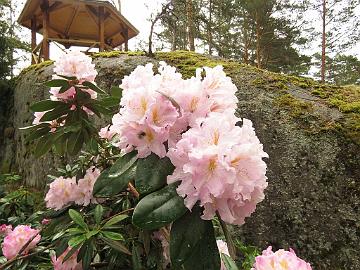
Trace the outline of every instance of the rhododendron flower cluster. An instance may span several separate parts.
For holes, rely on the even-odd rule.
[[[274,253],[270,245],[266,250],[263,251],[262,255],[257,256],[252,270],[312,270],[310,264],[301,259],[297,257],[294,251],[291,248],[289,252],[282,249],[279,250]]]
[[[79,252],[80,251],[77,251],[68,259],[64,262],[63,261],[65,257],[71,249],[69,246],[63,253],[63,254],[56,258],[56,255],[52,255],[51,257],[51,261],[54,268],[54,270],[83,270],[81,262],[77,262],[77,256]]]
[[[92,194],[94,185],[100,173],[99,169],[91,167],[86,172],[85,176],[77,182],[75,177],[71,178],[67,178],[61,177],[55,179],[50,185],[49,191],[47,193],[45,199],[47,207],[53,209],[58,210],[62,208],[70,203],[74,202],[79,205],[87,206],[91,203],[96,203],[96,201]]]
[[[95,64],[92,64],[92,59],[88,56],[81,52],[77,51],[69,51],[60,58],[55,63],[54,71],[55,75],[52,78],[57,79],[60,77],[56,75],[76,78],[79,82],[81,84],[86,81],[94,83],[94,81],[97,75],[97,71],[95,69]],[[62,93],[59,93],[60,89],[59,87],[53,87],[50,91],[52,100],[66,100],[75,98],[76,92],[75,87],[72,87]],[[97,93],[90,89],[85,89],[84,91],[88,92],[92,99],[96,99]]]
[[[35,237],[25,249],[21,254],[27,254],[30,250],[34,248],[41,239],[40,234],[38,236],[39,230],[33,229],[29,226],[25,225],[19,225],[9,232],[7,234],[3,241],[2,248],[3,255],[9,260],[15,257],[29,240],[34,237]]]
[[[136,148],[139,157],[146,157],[152,152],[163,158],[166,154],[165,142],[172,147],[181,137],[181,133],[195,125],[198,118],[206,117],[211,111],[222,112],[226,109],[236,109],[235,86],[222,70],[221,66],[213,68],[206,68],[206,77],[202,80],[200,68],[197,72],[197,76],[186,80],[182,79],[181,74],[176,72],[175,68],[160,62],[159,74],[154,74],[152,64],[137,67],[130,75],[125,77],[121,85],[123,95],[120,103],[121,107],[120,112],[113,117],[113,126],[109,129],[120,136],[118,146],[128,152]]]
[[[230,256],[228,249],[227,243],[225,241],[221,240],[218,240],[216,241],[217,245],[220,255],[222,254],[226,254],[226,255]],[[227,269],[222,260],[221,261],[221,270],[227,270]]]
[[[123,90],[120,112],[113,117],[113,125],[107,130],[111,135],[116,134],[119,139],[116,145],[126,152],[137,150],[139,158],[144,158],[152,152],[162,158],[167,155],[176,168],[173,174],[168,177],[168,184],[181,181],[177,191],[179,195],[185,198],[185,205],[191,210],[197,201],[204,208],[203,219],[212,219],[217,211],[225,222],[233,224],[243,224],[245,219],[254,211],[257,203],[263,200],[264,196],[263,190],[267,187],[266,176],[266,165],[262,158],[268,157],[258,139],[253,128],[250,120],[237,118],[234,114],[236,109],[237,99],[235,95],[237,88],[223,71],[221,67],[198,69],[195,77],[185,80],[181,76],[175,69],[161,62],[158,74],[154,75],[152,64],[137,67],[130,75],[125,77],[121,86]],[[102,130],[103,137],[111,136]],[[236,126],[238,122],[242,122],[242,126]]]
[[[182,139],[177,143],[175,148],[170,149],[168,155],[176,168],[173,174],[168,177],[168,183],[182,181],[176,191],[185,198],[185,204],[190,210],[198,200],[200,205],[204,207],[203,219],[212,219],[217,211],[223,220],[228,223],[240,225],[244,223],[244,219],[254,211],[257,203],[264,199],[263,191],[267,187],[266,176],[266,165],[262,158],[267,156],[255,133],[250,120],[242,119],[242,127],[234,126],[239,120],[230,111],[222,113],[213,112],[206,118],[198,119],[197,126],[190,129],[182,135]]]

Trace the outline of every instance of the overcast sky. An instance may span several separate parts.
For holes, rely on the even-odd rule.
[[[122,14],[141,32],[137,37],[130,40],[129,43],[129,49],[132,50],[138,49],[140,42],[148,41],[147,40],[150,28],[150,24],[149,19],[152,13],[156,13],[156,11],[161,9],[161,3],[163,3],[167,0],[122,0]],[[62,53],[60,49],[53,44],[51,47],[51,59],[56,60]],[[309,50],[303,52],[307,54],[311,54],[319,50],[318,46],[321,42],[316,40]],[[317,13],[313,13],[309,16],[313,17],[314,26],[318,27],[322,25],[321,24],[320,18]],[[348,54],[352,54],[356,55],[360,58],[360,44],[357,44],[353,49],[347,52]],[[30,30],[23,27],[21,31],[23,36],[30,41]],[[30,60],[21,63],[21,68],[28,66],[30,64]],[[21,14],[20,13],[23,7],[23,4],[17,6],[17,14]],[[358,12],[360,12],[360,5],[358,8]],[[37,40],[41,40],[40,36]],[[117,0],[112,1],[117,3]]]

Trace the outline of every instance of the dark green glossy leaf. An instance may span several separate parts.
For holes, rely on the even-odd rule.
[[[103,214],[104,210],[102,206],[99,204],[95,207],[94,214],[94,218],[97,225],[99,225],[101,221]]]
[[[82,257],[82,265],[83,269],[89,269],[90,263],[91,265],[94,249],[94,245],[91,241],[88,245],[87,243],[86,249],[83,256]]]
[[[41,122],[52,121],[57,119],[65,115],[69,112],[70,108],[70,105],[68,104],[63,103],[59,105],[58,105],[52,110],[45,113],[40,120]]]
[[[80,236],[75,236],[71,238],[68,242],[68,245],[71,247],[79,246],[81,244],[85,241],[86,241],[86,236],[84,235],[78,235]]]
[[[74,156],[75,155],[80,151],[82,147],[84,142],[84,138],[83,133],[82,131],[78,131],[80,132],[73,133],[70,135],[67,141],[67,151],[69,154]]]
[[[103,228],[106,228],[111,226],[115,224],[120,222],[128,217],[127,215],[116,215],[104,224]]]
[[[107,231],[102,231],[101,233],[104,237],[115,241],[119,241],[122,240],[123,242],[124,238],[123,235],[120,234],[115,232]]]
[[[96,196],[111,196],[117,194],[126,188],[128,184],[133,178],[135,175],[135,163],[137,159],[137,154],[134,150],[133,152],[127,154],[119,158],[113,165],[113,166],[103,171],[100,175],[95,183],[93,193]]]
[[[39,139],[36,146],[34,153],[34,154],[36,157],[40,157],[45,154],[51,149],[53,142],[53,138],[51,134],[47,134]]]
[[[45,126],[33,131],[26,136],[26,141],[29,142],[40,137],[45,135],[49,133],[51,129],[49,124],[46,125],[48,126]]]
[[[129,255],[131,255],[131,253],[127,248],[127,247],[122,244],[122,243],[118,241],[114,241],[104,237],[101,237],[102,240],[108,245],[112,248],[122,253]]]
[[[72,247],[72,248],[66,255],[63,260],[63,263],[67,261],[75,252],[77,252],[80,247],[80,245],[79,245]]]
[[[72,220],[82,228],[85,230],[88,230],[88,227],[84,220],[83,216],[80,213],[73,209],[69,209],[69,215]]]
[[[157,229],[166,225],[176,220],[186,213],[187,209],[185,206],[183,198],[177,194],[176,190],[178,183],[173,184],[169,185],[158,191],[152,193],[144,197],[137,205],[135,209],[133,214],[132,219],[133,224],[140,228],[144,229],[149,230]]]
[[[196,270],[198,269],[219,270],[220,268],[220,257],[217,246],[212,222],[208,220],[202,220],[200,217],[202,212],[200,207],[194,207],[191,212],[189,212],[180,219],[179,219],[173,223],[170,234],[170,256],[173,266],[178,267],[184,265],[185,270],[190,269]]]
[[[221,253],[221,258],[224,264],[226,269],[229,270],[239,270],[239,269],[236,264],[234,260],[229,256],[227,254]]]
[[[134,244],[133,246],[132,253],[132,269],[135,270],[142,270],[144,269],[142,265],[141,257],[140,252],[140,247],[138,245]]]
[[[86,87],[87,87],[92,90],[100,94],[107,94],[107,93],[95,84],[87,81],[86,81],[81,84]]]
[[[52,87],[68,87],[69,89],[70,85],[69,83],[68,80],[60,79],[59,79],[55,79],[44,83],[45,86]]]
[[[103,106],[106,107],[116,107],[118,108],[120,104],[120,102],[119,98],[113,97],[107,97],[102,99],[101,99],[99,103]]]
[[[70,239],[66,238],[61,238],[63,239],[60,239],[56,245],[55,251],[56,255],[56,257],[58,257],[62,255],[68,247],[68,240]]]
[[[43,100],[41,101],[36,103],[30,106],[30,109],[35,112],[42,112],[54,109],[56,107],[59,105],[63,104],[62,103],[61,101],[45,100]]]
[[[166,180],[168,175],[172,174],[174,167],[169,158],[166,157],[161,159],[155,154],[152,153],[151,155],[143,159],[139,159],[136,172],[135,183],[136,188],[141,195],[144,195],[150,193],[159,189],[166,185]]]

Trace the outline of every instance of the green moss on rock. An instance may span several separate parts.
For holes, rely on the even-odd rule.
[[[106,51],[102,52],[92,53],[91,56],[93,58],[108,58],[119,57],[120,55],[137,56],[142,56],[146,55],[146,53],[142,51]]]
[[[51,60],[47,60],[49,61],[45,61],[38,64],[34,64],[27,67],[28,68],[23,69],[19,75],[19,77],[25,74],[30,71],[34,70],[36,71],[48,66],[52,65],[55,62]]]

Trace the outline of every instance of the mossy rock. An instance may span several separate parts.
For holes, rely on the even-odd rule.
[[[269,156],[267,173],[269,185],[266,191],[266,198],[242,227],[233,227],[236,236],[246,243],[265,248],[271,244],[275,249],[292,247],[303,258],[311,262],[314,270],[336,269],[360,270],[360,252],[359,248],[360,236],[360,214],[359,210],[360,186],[359,182],[360,174],[360,137],[359,88],[353,86],[345,87],[330,85],[323,85],[311,79],[278,74],[259,69],[231,60],[183,51],[175,52],[158,52],[151,58],[142,53],[130,53],[110,52],[93,55],[98,72],[97,83],[104,88],[120,84],[123,77],[131,72],[137,65],[151,62],[157,65],[159,61],[165,61],[178,68],[185,78],[193,77],[197,67],[223,65],[226,73],[232,78],[238,89],[239,104],[237,114],[253,121],[257,134]],[[43,187],[49,170],[57,165],[57,161],[51,154],[40,160],[35,160],[27,148],[23,136],[17,129],[33,121],[28,105],[47,96],[47,89],[37,84],[52,75],[52,66],[30,67],[19,77],[14,95],[14,112],[11,118],[16,129],[14,137],[16,161],[13,165],[18,168],[28,184]]]

